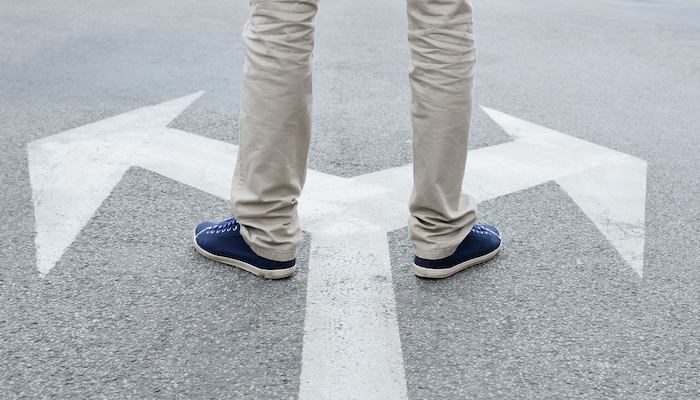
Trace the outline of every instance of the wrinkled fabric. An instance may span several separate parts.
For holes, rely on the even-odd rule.
[[[312,53],[314,41],[314,20],[318,6],[318,1],[251,0],[251,15],[242,34],[245,56],[240,124],[240,147],[232,185],[232,212],[241,225],[241,235],[258,255],[275,261],[285,261],[294,258],[301,239],[301,228],[297,211],[297,202],[305,183],[312,122]],[[409,203],[409,231],[416,255],[429,259],[442,258],[451,254],[470,230],[476,218],[476,207],[473,199],[461,191],[467,153],[467,145],[471,116],[473,78],[476,53],[472,31],[472,6],[464,0],[408,0],[408,38],[411,55],[410,77],[414,164],[414,188]]]

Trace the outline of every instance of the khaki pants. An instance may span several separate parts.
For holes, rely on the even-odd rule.
[[[244,239],[258,255],[272,260],[285,261],[294,258],[301,239],[301,228],[296,210],[298,200],[305,182],[312,121],[312,60],[314,21],[318,0],[251,0],[251,16],[243,32],[245,58],[240,125],[240,146],[232,187],[232,212],[241,224]],[[411,114],[413,130],[414,187],[409,203],[409,232],[416,255],[422,258],[435,259],[449,256],[469,232],[477,216],[474,199],[460,191],[465,169],[471,115],[474,66],[476,55],[472,30],[472,9],[467,0],[408,0],[408,38],[411,55],[409,75],[411,87]]]

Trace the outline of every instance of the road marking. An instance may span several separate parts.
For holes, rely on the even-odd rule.
[[[310,170],[299,208],[304,229],[312,233],[300,392],[301,398],[407,398],[406,387],[387,243],[386,233],[404,227],[407,221],[407,202],[412,186],[412,165],[406,165],[351,178],[343,178]],[[139,166],[227,200],[238,147],[165,126],[203,93],[199,92],[182,98],[139,109],[35,141],[28,145],[28,157],[36,224],[37,267],[42,275],[48,273],[130,167]],[[557,181],[611,242],[630,266],[641,275],[643,263],[646,161],[569,136],[484,107],[485,112],[513,137],[514,141],[470,152],[465,190],[483,201],[552,181]]]
[[[183,98],[136,110],[28,143],[28,158],[30,181],[32,185],[36,227],[36,249],[37,267],[42,274],[48,273],[131,166],[140,166],[220,197],[226,196],[233,166],[230,153],[235,151],[235,146],[166,127],[169,123],[204,92],[200,92]]]
[[[338,226],[341,230],[338,234],[323,235],[313,234],[310,255],[299,399],[408,399],[407,394],[390,263],[387,235],[383,228],[364,221],[350,219]]]
[[[514,141],[470,153],[465,189],[474,187],[475,194],[480,201],[493,198],[554,180],[560,185],[618,251],[630,267],[641,277],[643,273],[644,253],[647,162],[638,158],[555,131],[494,110],[482,107],[486,113],[512,137]]]

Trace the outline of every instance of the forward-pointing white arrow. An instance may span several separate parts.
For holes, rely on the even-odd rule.
[[[406,202],[410,195],[412,167],[408,165],[346,179],[310,170],[299,208],[304,228],[313,234],[309,270],[300,398],[407,398],[386,237],[386,233],[405,226],[407,219]],[[29,170],[35,208],[37,267],[42,274],[48,273],[130,167],[140,166],[224,199],[228,199],[231,176],[238,148],[232,145],[165,127],[199,96],[202,92],[157,105],[139,109],[36,141],[28,145]],[[630,266],[641,275],[643,264],[646,161],[600,146],[485,108],[485,112],[513,137],[514,141],[470,152],[465,190],[481,200],[487,200],[554,180],[565,190],[610,241]]]

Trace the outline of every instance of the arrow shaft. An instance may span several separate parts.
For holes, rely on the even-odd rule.
[[[360,232],[351,232],[344,234],[314,234],[312,239],[307,290],[307,299],[299,399],[406,399],[407,395],[392,279],[389,252],[386,232],[371,228]]]

